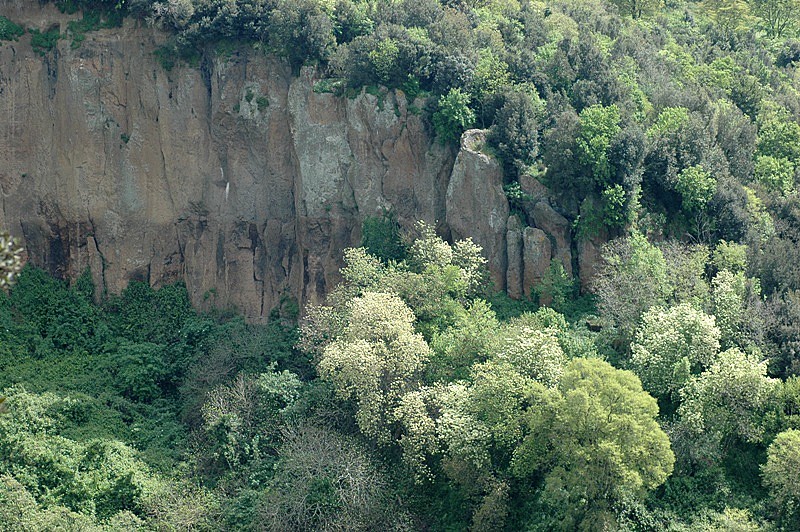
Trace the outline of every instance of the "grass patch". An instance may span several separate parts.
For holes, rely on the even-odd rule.
[[[102,29],[118,27],[122,24],[122,16],[119,12],[115,11],[104,13],[97,10],[85,10],[81,19],[68,22],[68,31],[72,38],[71,49],[78,49],[85,39],[86,33]]]

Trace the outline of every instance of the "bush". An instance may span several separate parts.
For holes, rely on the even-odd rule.
[[[369,217],[365,218],[362,224],[362,236],[361,245],[372,255],[379,258],[385,262],[391,260],[399,261],[406,257],[406,250],[401,238],[400,227],[393,212],[385,212],[379,217]]]
[[[58,28],[54,28],[42,33],[36,29],[29,29],[29,33],[31,33],[31,45],[34,51],[41,56],[43,56],[54,48],[61,37],[60,32]]]
[[[503,162],[506,169],[506,179],[512,179],[527,166],[532,164],[538,152],[538,130],[537,111],[531,96],[521,91],[514,91],[505,95],[503,104],[496,114],[494,123],[487,138],[487,142],[494,147]]]
[[[26,32],[24,28],[4,16],[0,16],[0,41],[15,41]]]
[[[470,127],[475,119],[475,115],[469,106],[470,97],[457,88],[452,88],[447,95],[440,97],[438,104],[438,109],[433,115],[433,123],[436,134],[440,141],[444,144],[450,142],[458,142],[464,130]]]

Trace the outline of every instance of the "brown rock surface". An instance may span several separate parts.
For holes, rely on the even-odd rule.
[[[506,275],[506,290],[509,296],[514,299],[518,299],[524,295],[523,290],[523,241],[522,224],[516,215],[513,215],[508,218],[506,239],[507,243],[507,255],[508,263]]]
[[[525,295],[530,296],[532,288],[539,283],[550,266],[550,262],[552,257],[552,246],[549,238],[541,229],[530,227],[525,227],[523,234],[523,257],[524,267],[523,290]]]
[[[479,151],[480,147],[485,141],[485,130],[468,130],[462,135],[461,148],[455,161],[446,194],[446,221],[454,240],[470,237],[483,248],[496,290],[505,290],[507,261],[506,252],[506,224],[509,213],[509,205],[502,187],[503,181],[502,169],[495,159]]]
[[[283,63],[259,53],[238,52],[227,58],[204,58],[198,68],[177,67],[168,73],[157,63],[152,51],[167,37],[158,31],[127,20],[123,28],[91,32],[76,51],[66,38],[42,58],[32,51],[29,36],[0,45],[0,189],[3,195],[0,223],[22,238],[33,262],[63,277],[75,277],[90,265],[99,291],[119,292],[132,279],[145,280],[156,286],[184,279],[195,305],[235,306],[253,321],[260,321],[287,295],[302,301],[317,301],[338,278],[342,248],[359,243],[361,220],[384,209],[394,209],[403,224],[422,218],[431,222],[445,219],[445,194],[454,158],[453,151],[431,141],[419,116],[408,113],[404,95],[387,94],[380,106],[376,97],[365,93],[351,100],[313,92],[315,71],[307,68],[296,78]],[[28,26],[44,29],[78,17],[60,14],[51,4],[0,0],[0,13]]]
[[[362,219],[390,208],[405,227],[420,219],[436,224],[441,233],[455,239],[471,237],[484,248],[496,289],[528,292],[534,279],[540,278],[552,253],[571,272],[570,223],[549,206],[547,189],[532,177],[523,175],[523,188],[536,197],[526,209],[538,232],[507,224],[509,214],[500,165],[481,150],[485,132],[466,131],[459,151],[433,141],[421,117],[409,111],[405,95],[399,91],[376,96],[365,93],[351,99],[313,92],[317,71],[307,67],[296,77],[282,61],[242,49],[227,57],[204,56],[198,67],[178,66],[168,73],[152,54],[167,38],[166,34],[129,19],[122,28],[90,32],[77,50],[64,38],[42,58],[31,49],[29,34],[0,46],[0,225],[23,239],[32,262],[64,278],[74,278],[90,266],[98,292],[119,293],[132,278],[157,286],[184,279],[195,306],[235,306],[252,321],[262,321],[287,295],[301,302],[318,301],[339,278],[342,249],[359,243]],[[62,15],[53,5],[19,0],[0,0],[0,13],[30,28],[62,28],[81,15]]]
[[[555,244],[552,255],[561,262],[568,275],[572,276],[571,245],[571,225],[569,221],[558,213],[545,201],[539,201],[534,206],[530,214],[533,219],[535,227],[542,229],[545,233],[553,238]]]

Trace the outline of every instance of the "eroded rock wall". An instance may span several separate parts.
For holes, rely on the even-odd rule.
[[[253,321],[263,320],[287,296],[305,303],[319,301],[339,277],[342,248],[358,244],[362,219],[390,208],[404,225],[420,219],[435,223],[442,234],[458,238],[470,236],[486,250],[497,289],[505,286],[508,265],[506,240],[509,211],[498,164],[476,147],[481,133],[470,132],[459,151],[434,142],[422,118],[401,92],[376,96],[365,93],[351,99],[315,91],[315,70],[305,69],[295,76],[284,63],[261,53],[240,51],[224,58],[208,56],[196,67],[161,68],[153,52],[167,37],[158,30],[127,20],[123,28],[91,32],[77,50],[65,39],[41,58],[31,49],[29,33],[16,42],[0,44],[0,224],[24,239],[31,261],[67,279],[91,267],[97,289],[118,294],[132,278],[159,285],[184,279],[196,306],[235,307]],[[33,28],[65,27],[72,16],[60,14],[53,6],[17,0],[0,0],[0,14]],[[553,255],[570,265],[568,229],[542,205],[543,220],[553,226]],[[522,272],[519,249],[511,266]]]

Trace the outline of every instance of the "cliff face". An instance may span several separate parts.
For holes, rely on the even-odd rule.
[[[255,52],[202,61],[198,68],[178,67],[167,73],[152,54],[165,37],[159,31],[128,21],[123,28],[90,33],[77,50],[65,39],[42,58],[30,48],[30,35],[0,46],[0,224],[24,239],[31,261],[63,277],[76,277],[89,265],[98,290],[119,293],[132,278],[158,285],[184,279],[196,306],[234,306],[254,321],[262,320],[287,296],[303,302],[318,301],[338,279],[342,248],[359,243],[361,220],[384,209],[394,210],[402,224],[421,219],[438,224],[439,232],[461,238],[471,236],[486,249],[496,287],[505,288],[508,268],[524,268],[522,253],[515,249],[513,264],[508,264],[506,244],[508,209],[498,165],[465,141],[458,153],[435,142],[402,93],[391,93],[378,97],[364,93],[352,99],[314,92],[314,70],[306,69],[294,77],[283,63]],[[0,13],[19,23],[44,30],[74,18],[29,1],[0,0]],[[552,255],[564,259],[564,243],[560,232]]]

